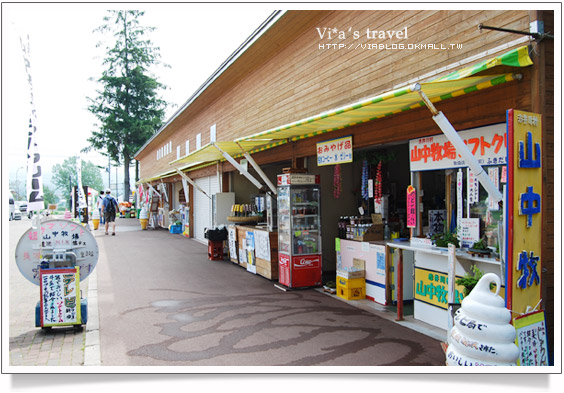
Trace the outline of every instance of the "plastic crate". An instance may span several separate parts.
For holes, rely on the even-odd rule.
[[[215,241],[209,240],[208,243],[208,259],[211,260],[222,260],[224,259],[223,250],[223,241]]]
[[[184,231],[182,231],[182,226],[178,225],[171,225],[169,230],[171,234],[180,234]]]
[[[347,279],[343,277],[337,276],[337,296],[342,298],[346,300],[355,300],[364,299],[366,296],[366,288],[365,279],[361,278]]]

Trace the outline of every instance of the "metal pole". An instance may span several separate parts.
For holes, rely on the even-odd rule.
[[[458,153],[463,157],[472,171],[486,190],[491,198],[496,202],[500,203],[503,201],[503,197],[501,193],[491,180],[482,167],[448,120],[442,112],[438,111],[430,100],[422,90],[420,85],[417,83],[412,88],[413,91],[417,91],[433,115],[433,119],[447,138],[453,145]]]
[[[236,161],[233,158],[214,143],[211,144],[225,157],[227,161],[228,161],[237,169],[252,183],[259,189],[263,189],[263,185],[250,174]]]
[[[262,179],[266,183],[273,193],[275,195],[277,195],[277,189],[269,179],[249,153],[245,151],[241,145],[237,142],[237,143],[241,149],[243,151],[244,155],[254,168]]]
[[[396,321],[403,321],[403,250],[399,247],[398,262],[398,267],[396,276],[396,280],[397,286],[396,284],[397,304],[397,314]]]

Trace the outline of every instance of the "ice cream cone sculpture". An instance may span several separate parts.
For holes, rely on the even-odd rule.
[[[505,306],[504,300],[498,295],[501,285],[499,277],[491,272],[483,276],[469,295],[463,299],[460,309],[455,313],[454,324],[448,335],[448,347],[446,353],[446,363],[450,366],[516,366],[519,350],[515,344],[516,332],[514,326],[510,324],[511,318],[511,312]],[[490,290],[490,283],[496,283],[496,293]]]

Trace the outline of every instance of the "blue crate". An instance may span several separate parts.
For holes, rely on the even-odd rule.
[[[171,234],[180,234],[184,231],[182,231],[182,226],[178,225],[171,225],[169,230]]]

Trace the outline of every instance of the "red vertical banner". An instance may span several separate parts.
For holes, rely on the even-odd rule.
[[[407,228],[415,228],[417,224],[417,213],[416,204],[417,200],[416,195],[416,190],[411,184],[407,189]]]

